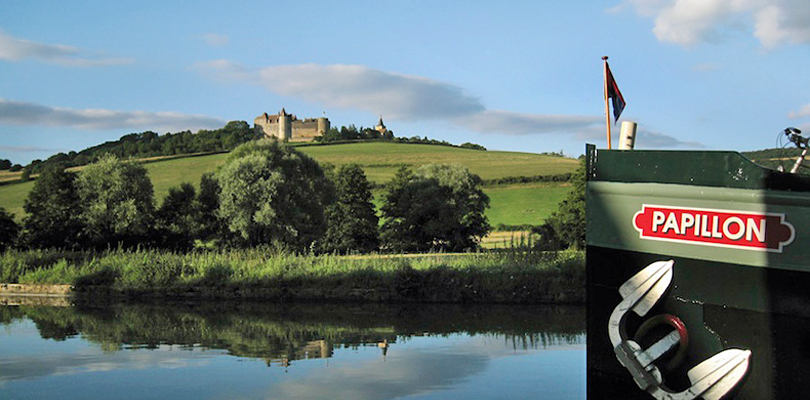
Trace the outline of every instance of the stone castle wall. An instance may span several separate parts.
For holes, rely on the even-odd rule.
[[[265,113],[259,116],[254,119],[254,128],[256,132],[262,134],[266,137],[274,137],[280,140],[294,142],[308,142],[314,140],[315,137],[324,135],[330,128],[330,121],[326,118],[312,118],[300,120],[295,116],[287,114],[283,109],[279,114],[273,115]]]

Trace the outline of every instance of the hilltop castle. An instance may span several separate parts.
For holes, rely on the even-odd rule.
[[[297,142],[308,142],[313,140],[317,136],[323,136],[330,130],[330,122],[327,117],[314,118],[310,118],[299,120],[295,115],[287,114],[283,107],[279,114],[271,115],[265,112],[254,119],[254,128],[257,133],[262,133],[266,137],[274,137],[282,141]]]

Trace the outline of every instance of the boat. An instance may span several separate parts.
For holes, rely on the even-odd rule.
[[[810,177],[762,167],[733,151],[604,150],[588,144],[586,149],[587,367],[587,399],[810,399]]]

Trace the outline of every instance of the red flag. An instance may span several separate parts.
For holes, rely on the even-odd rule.
[[[615,119],[615,123],[617,123],[620,115],[622,112],[626,104],[606,61],[605,60],[605,64],[607,76],[606,89],[607,87],[607,97],[612,100],[613,112]]]

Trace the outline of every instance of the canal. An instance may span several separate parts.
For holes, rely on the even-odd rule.
[[[481,306],[447,305],[222,303],[193,301],[155,304],[86,304],[12,305],[0,306],[0,399],[345,399],[364,400],[405,399],[585,399],[585,307],[555,306]]]

